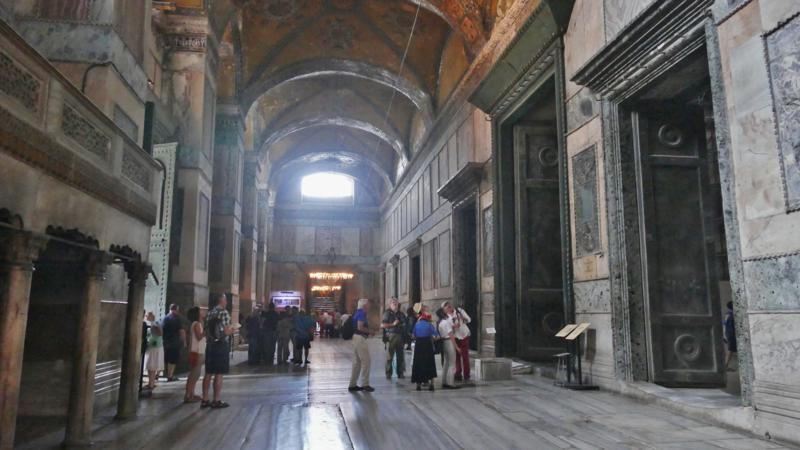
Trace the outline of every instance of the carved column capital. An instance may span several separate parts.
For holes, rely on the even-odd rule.
[[[0,233],[0,267],[5,266],[22,266],[32,270],[34,261],[38,258],[39,254],[45,247],[48,241],[45,237],[35,236],[29,232],[10,230],[2,230]]]
[[[152,270],[150,263],[136,262],[125,263],[125,269],[128,276],[130,285],[137,286],[144,286],[148,277]]]
[[[108,265],[112,263],[113,257],[110,253],[98,250],[88,251],[85,263],[85,272],[89,277],[93,278],[104,279]]]

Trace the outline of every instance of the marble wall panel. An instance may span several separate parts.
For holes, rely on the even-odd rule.
[[[577,313],[611,313],[610,296],[610,281],[607,279],[595,280],[573,283],[575,309]]]
[[[609,40],[614,38],[617,34],[648,6],[655,0],[604,0],[604,14],[606,33]]]
[[[298,226],[296,231],[297,238],[295,242],[295,254],[300,255],[311,255],[315,254],[315,240],[316,228],[314,227]]]
[[[352,256],[357,256],[359,252],[359,228],[341,228],[341,255]]]
[[[439,235],[437,239],[438,241],[437,252],[438,262],[437,279],[439,287],[443,287],[450,286],[451,280],[451,252],[450,231],[448,230]]]
[[[791,0],[773,1],[768,0],[759,2],[760,13],[762,22],[762,30],[771,30],[790,17],[800,12],[800,2]]]
[[[458,168],[464,167],[469,162],[473,160],[474,151],[473,150],[474,145],[473,126],[472,115],[466,121],[462,123],[457,132],[458,150]]]
[[[482,255],[481,260],[483,277],[493,277],[494,275],[495,256],[494,237],[494,228],[493,209],[491,205],[483,209],[481,218],[482,224]]]
[[[359,245],[359,256],[374,256],[375,250],[374,241],[375,239],[373,229],[369,228],[360,228]]]
[[[790,210],[800,209],[800,79],[797,74],[800,69],[800,49],[797,44],[800,40],[800,20],[796,16],[765,38],[774,106],[775,118],[777,122],[778,147],[782,164],[782,173],[787,205]]]
[[[458,146],[457,135],[453,134],[448,141],[447,145],[448,163],[448,174],[447,181],[451,178],[457,173],[459,165],[458,156]]]
[[[595,378],[611,379],[615,379],[614,366],[612,329],[612,319],[610,313],[596,313],[590,314],[580,313],[576,315],[576,323],[587,322],[591,324],[590,327],[582,339],[582,360],[583,372],[585,377],[590,381]]]
[[[572,174],[571,179],[573,192],[575,241],[576,256],[580,257],[592,254],[599,250],[600,244],[598,212],[596,149],[594,145],[573,156],[571,162]]]
[[[593,93],[588,88],[582,88],[576,95],[569,99],[566,105],[567,127],[567,132],[570,133],[580,127],[599,114],[600,110],[599,102],[595,98]]]
[[[800,360],[797,356],[800,352],[800,313],[788,313],[784,314],[750,314],[751,341],[756,380],[767,381],[794,386],[800,386]]]
[[[582,66],[606,43],[604,21],[604,2],[597,0],[576,0],[573,9],[567,31],[564,36],[565,49],[564,50],[566,82],[566,98],[571,98],[581,88],[569,80],[573,77],[576,71]]]
[[[742,44],[730,50],[730,66],[732,85],[731,91],[735,104],[734,108],[736,117],[740,118],[754,111],[769,107],[771,102],[770,95],[769,83],[763,45],[760,37],[754,36]]]
[[[759,260],[745,261],[743,266],[745,276],[747,280],[746,289],[749,311],[782,310],[800,310],[800,254],[795,254],[782,257]]]

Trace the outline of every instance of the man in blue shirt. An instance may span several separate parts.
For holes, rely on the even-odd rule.
[[[181,349],[186,346],[186,334],[180,315],[180,307],[176,304],[171,304],[169,314],[162,319],[161,327],[163,331],[164,357],[167,369],[166,373],[167,381],[171,382],[179,380],[174,375],[175,368],[180,359]]]
[[[308,357],[309,354],[311,338],[315,328],[315,322],[303,309],[294,317],[294,329],[295,333],[294,352],[294,364],[297,366],[301,366],[304,361],[306,365],[310,364]],[[303,358],[303,351],[305,351],[305,361]]]
[[[350,381],[348,391],[353,392],[360,391],[373,392],[374,388],[369,385],[370,357],[367,338],[368,339],[370,335],[367,314],[369,310],[369,301],[366,299],[358,299],[357,312],[353,315],[352,320],[355,329],[353,338],[354,348],[354,357],[353,361]],[[361,387],[357,383],[360,374]]]

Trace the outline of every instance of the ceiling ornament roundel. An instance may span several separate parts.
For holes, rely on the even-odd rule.
[[[345,20],[339,17],[334,17],[326,22],[326,24],[320,30],[322,41],[328,47],[335,50],[350,50],[356,37],[356,32],[350,24]]]
[[[292,18],[304,7],[305,0],[261,0],[262,4],[262,11],[267,18],[281,22]]]

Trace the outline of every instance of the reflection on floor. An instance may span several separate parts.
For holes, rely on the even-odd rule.
[[[453,391],[417,392],[408,380],[387,380],[383,373],[383,348],[379,338],[370,341],[373,358],[371,383],[377,390],[373,393],[348,393],[346,389],[350,372],[351,344],[340,340],[318,340],[313,343],[310,368],[253,368],[238,363],[232,375],[226,378],[223,397],[232,407],[221,410],[199,409],[197,404],[182,404],[183,383],[161,383],[152,399],[143,400],[137,420],[115,423],[112,412],[98,414],[95,423],[95,448],[110,449],[351,449],[480,449],[653,448],[708,449],[712,448],[745,449],[782,448],[777,444],[686,418],[671,412],[607,392],[573,392],[556,388],[547,380],[528,375],[516,376],[512,381],[482,384]],[[39,437],[21,448],[51,448],[57,446],[63,435],[53,432]]]

